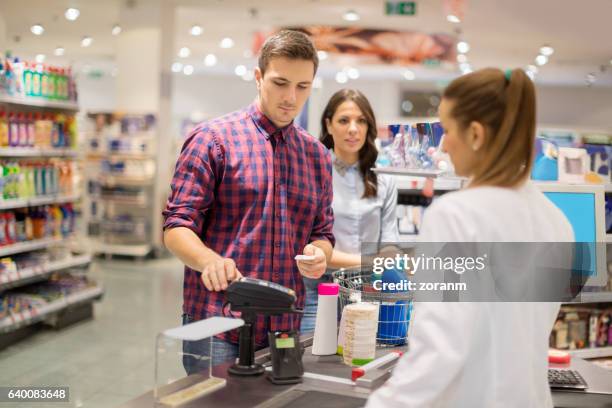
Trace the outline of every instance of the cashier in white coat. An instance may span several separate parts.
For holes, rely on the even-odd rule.
[[[569,242],[574,240],[572,227],[563,214],[529,180],[535,133],[535,91],[533,83],[522,70],[483,69],[457,78],[445,90],[439,109],[440,120],[445,130],[443,149],[448,152],[458,175],[469,177],[468,187],[460,191],[447,194],[436,200],[425,213],[421,233],[423,242]],[[367,407],[470,407],[553,407],[547,376],[547,356],[549,336],[559,309],[559,303],[432,303],[416,303],[409,335],[409,350],[397,364],[390,379],[370,397]]]

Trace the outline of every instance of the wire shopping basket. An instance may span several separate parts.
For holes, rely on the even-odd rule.
[[[342,268],[332,273],[334,280],[339,286],[339,300],[341,311],[349,304],[362,302],[373,303],[379,305],[379,314],[377,336],[377,344],[382,345],[394,346],[406,344],[412,308],[412,294],[407,291],[391,291],[382,289],[381,285],[385,280],[385,276],[373,274],[371,270],[367,270],[360,267],[353,268]]]

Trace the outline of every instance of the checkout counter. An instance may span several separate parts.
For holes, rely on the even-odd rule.
[[[266,379],[265,375],[247,377],[228,375],[228,369],[232,363],[218,365],[213,368],[213,374],[218,377],[227,379],[227,385],[223,388],[181,406],[186,408],[207,407],[240,408],[244,407],[271,408],[289,407],[294,408],[323,408],[327,407],[340,408],[363,407],[370,392],[383,384],[390,375],[393,363],[368,372],[353,383],[351,379],[351,368],[344,364],[340,356],[313,356],[311,352],[312,338],[303,338],[301,342],[305,350],[303,358],[304,372],[303,383],[288,385],[275,385]],[[612,373],[587,361],[573,357],[569,366],[551,366],[578,370],[588,385],[587,391],[559,391],[553,390],[552,394],[555,408],[612,408]],[[124,404],[120,408],[148,408],[155,407],[153,390]],[[268,349],[256,352],[255,361],[264,365],[269,364],[270,356]],[[377,350],[377,355],[383,355],[389,352],[389,348]]]

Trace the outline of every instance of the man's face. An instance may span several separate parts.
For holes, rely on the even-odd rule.
[[[263,76],[257,67],[255,71],[255,77],[257,85],[261,110],[277,127],[283,127],[289,124],[300,112],[310,94],[314,75],[314,65],[312,61],[300,59],[295,60],[282,57],[277,57],[270,60]]]

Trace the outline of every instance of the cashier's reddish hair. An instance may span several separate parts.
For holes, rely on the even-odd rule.
[[[454,102],[450,115],[458,122],[461,129],[465,131],[472,122],[481,122],[487,134],[482,149],[482,156],[473,172],[471,185],[490,185],[506,187],[514,187],[520,185],[529,178],[533,160],[535,137],[536,104],[535,87],[530,79],[522,69],[515,69],[506,73],[498,69],[487,68],[460,77],[451,82],[444,92],[443,97]]]

